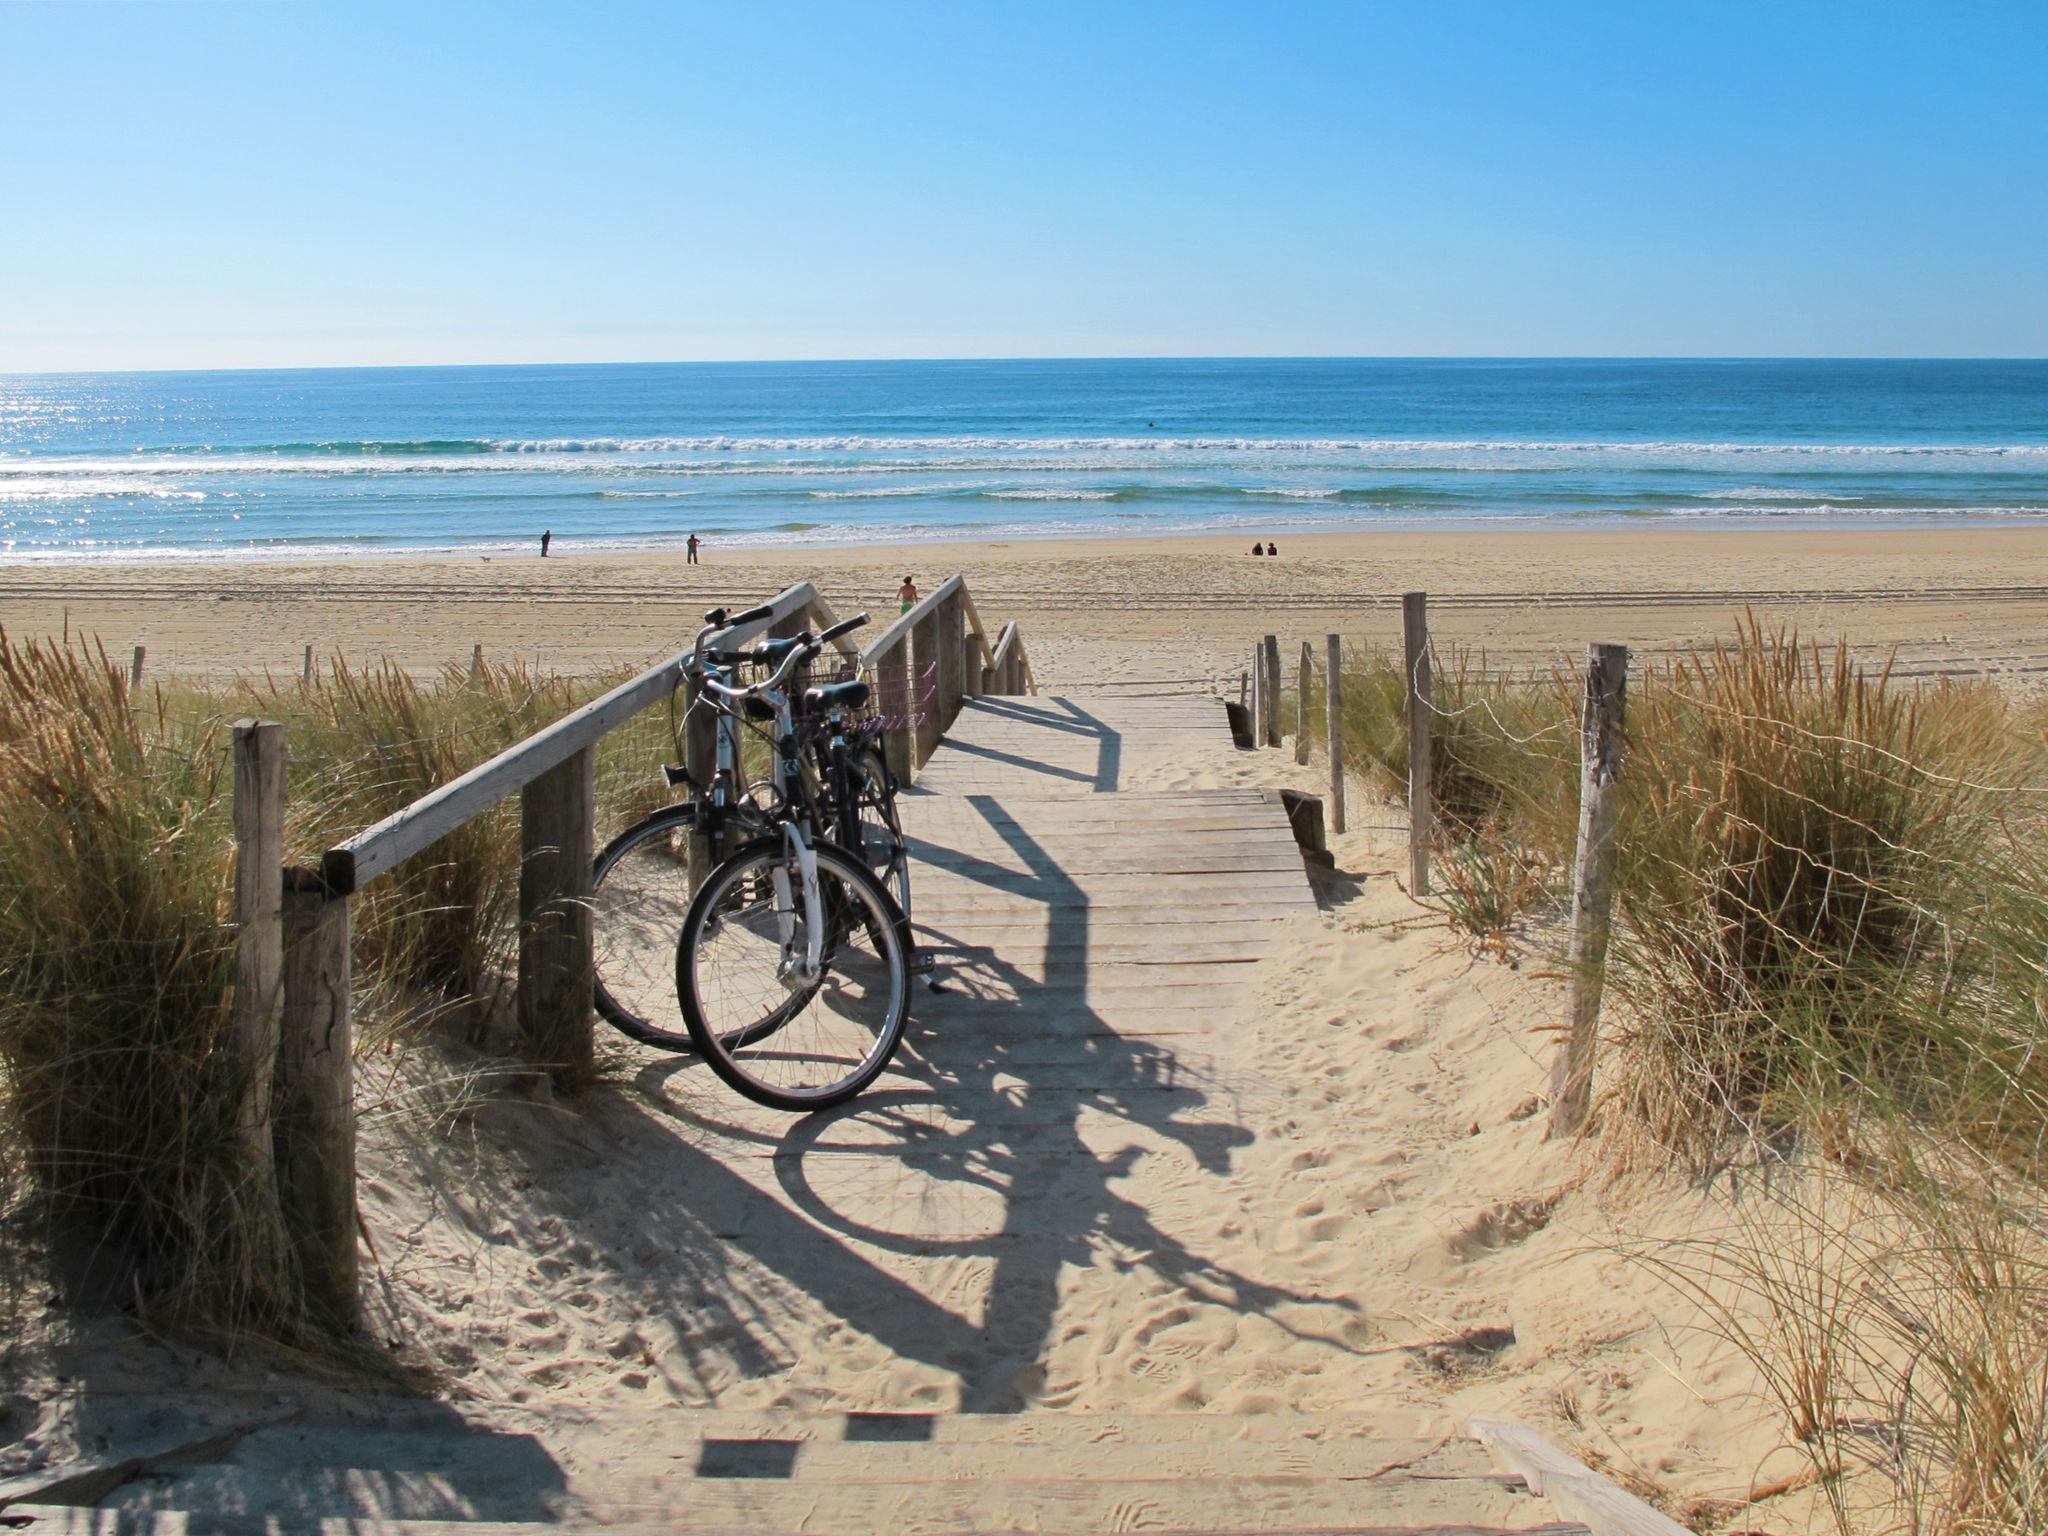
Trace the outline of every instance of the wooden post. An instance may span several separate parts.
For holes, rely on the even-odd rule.
[[[279,1049],[284,958],[282,861],[285,800],[285,733],[282,724],[245,719],[233,724],[233,821],[235,841],[236,972],[233,996],[234,1037],[245,1075],[238,1124],[251,1174],[266,1190],[273,1187],[272,1085]]]
[[[146,647],[138,643],[133,650],[131,669],[131,687],[139,686],[143,675],[146,656]]]
[[[475,644],[472,655],[471,674],[472,679],[481,679],[485,673],[484,648],[480,642]]]
[[[910,721],[911,714],[909,645],[899,641],[885,654],[877,658],[874,669],[878,708],[888,721],[883,734],[884,755],[890,771],[900,785],[907,787],[912,784],[915,771],[913,737]]]
[[[70,644],[69,608],[67,603],[63,610],[63,644],[67,650]]]
[[[1345,788],[1343,758],[1343,733],[1341,699],[1341,641],[1339,635],[1331,634],[1326,637],[1326,725],[1329,743],[1330,790],[1330,832],[1339,834],[1346,830]]]
[[[709,793],[716,772],[718,715],[708,704],[700,705],[701,689],[693,682],[687,686],[683,733],[684,767],[694,785],[704,794]],[[717,853],[710,836],[693,828],[689,840],[689,881],[693,890],[716,861]]]
[[[1587,651],[1581,725],[1582,774],[1569,957],[1572,979],[1571,1028],[1554,1065],[1549,1135],[1557,1138],[1575,1133],[1585,1121],[1589,1104],[1610,924],[1614,839],[1618,800],[1614,788],[1623,760],[1627,647],[1615,644],[1592,644]]]
[[[1255,643],[1249,668],[1250,680],[1250,705],[1253,745],[1258,748],[1264,745],[1264,717],[1263,704],[1264,682],[1264,664],[1260,648]]]
[[[1240,671],[1239,705],[1247,708],[1250,702],[1249,691],[1250,672],[1248,668]]]
[[[315,665],[314,647],[311,643],[307,643],[304,648],[302,678],[303,684],[310,685],[315,681],[316,670]]]
[[[936,659],[936,705],[937,734],[942,735],[956,719],[964,697],[965,641],[964,614],[958,591],[940,602],[935,613]]]
[[[1295,762],[1299,765],[1307,764],[1310,755],[1309,734],[1310,711],[1309,706],[1310,683],[1312,667],[1312,651],[1309,641],[1303,640],[1300,647],[1296,720]]]
[[[1434,824],[1431,773],[1432,700],[1425,592],[1410,592],[1403,596],[1404,655],[1406,672],[1410,828],[1410,892],[1416,896],[1428,895],[1430,887],[1430,852]]]
[[[912,709],[917,718],[914,736],[917,765],[921,768],[935,752],[943,729],[941,680],[943,674],[939,668],[940,628],[936,608],[916,621],[912,629],[913,670],[911,676]],[[931,690],[929,697],[923,695],[927,685]]]
[[[561,1091],[580,1094],[595,1079],[592,1004],[594,979],[591,878],[594,855],[596,748],[586,747],[523,787],[521,804],[520,945],[516,1015],[528,1061],[547,1069]]]
[[[274,1134],[279,1193],[285,1228],[297,1254],[308,1309],[334,1325],[354,1322],[358,1298],[357,1233],[348,898],[329,896],[316,873],[294,869],[285,876],[282,898],[283,956],[283,1006],[274,1093]]]
[[[1272,749],[1280,744],[1280,636],[1269,635],[1260,644],[1260,654],[1266,663],[1264,670],[1267,690],[1260,697],[1266,742]]]

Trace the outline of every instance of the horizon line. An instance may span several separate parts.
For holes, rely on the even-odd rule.
[[[2048,364],[2048,357],[2018,354],[1960,354],[1516,353],[1344,353],[1134,354],[1065,354],[744,358],[693,358],[476,362],[297,364],[256,364],[235,366],[0,370],[0,380],[234,373],[397,372],[475,370],[616,368],[844,366],[910,364],[1233,363],[1242,362],[1356,363],[1979,363]]]

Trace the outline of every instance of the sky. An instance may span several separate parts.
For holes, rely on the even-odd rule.
[[[2048,4],[1544,3],[1059,3],[504,4],[0,4],[0,372],[421,363],[876,357],[1340,355],[2048,356]]]

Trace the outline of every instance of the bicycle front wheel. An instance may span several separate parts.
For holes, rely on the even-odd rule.
[[[855,1096],[884,1070],[899,1043],[909,1010],[909,957],[888,895],[859,861],[830,844],[815,847],[818,887],[815,907],[806,899],[799,861],[781,839],[769,838],[745,846],[711,872],[695,896],[676,946],[675,990],[692,1042],[727,1085],[756,1102],[800,1113],[824,1108]],[[818,969],[807,970],[812,926],[821,927]]]

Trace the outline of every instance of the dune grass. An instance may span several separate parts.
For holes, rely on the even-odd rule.
[[[419,680],[390,667],[335,665],[315,682],[131,691],[125,671],[97,651],[0,639],[0,1172],[10,1206],[37,1195],[64,1230],[92,1234],[105,1260],[133,1276],[115,1289],[180,1324],[288,1337],[304,1330],[289,1261],[235,1126],[243,1088],[228,1026],[233,964],[229,722],[253,714],[285,723],[289,763],[288,857],[303,861],[555,719],[617,679],[557,679],[516,664]],[[518,815],[516,796],[361,893],[352,916],[360,1051],[408,1052],[436,1036],[436,1023],[459,1023],[472,1043],[504,1012],[516,942]],[[668,718],[657,709],[609,737],[600,755],[600,836],[664,792],[655,765],[674,755]],[[383,1074],[386,1093],[416,1094],[419,1082],[473,1077],[469,1069]]]
[[[1586,1154],[1612,1173],[1741,1174],[1732,1227],[1646,1255],[1750,1360],[1808,1470],[1825,1522],[1841,1532],[1902,1530],[1956,1536],[2048,1529],[2048,765],[2041,710],[2022,708],[1987,683],[1910,683],[1751,620],[1725,643],[1631,677],[1597,1116]],[[1437,901],[1453,924],[1502,955],[1523,918],[1564,915],[1577,800],[1576,678],[1505,677],[1457,657],[1438,671],[1432,787],[1438,802]],[[1354,651],[1344,674],[1346,759],[1383,795],[1405,799],[1405,699],[1400,664]]]

